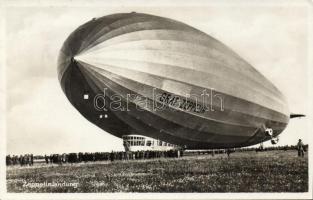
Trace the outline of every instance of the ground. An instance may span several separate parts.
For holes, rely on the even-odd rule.
[[[308,161],[307,154],[304,159],[297,157],[297,152],[293,150],[283,151],[277,151],[257,152],[236,152],[231,154],[229,159],[226,154],[213,156],[209,155],[199,155],[176,158],[130,161],[101,162],[73,164],[73,165],[68,164],[60,166],[56,165],[36,164],[31,167],[22,167],[16,166],[7,168],[7,188],[8,192],[118,192],[304,192],[308,191]],[[68,184],[61,186],[46,186],[53,183]]]

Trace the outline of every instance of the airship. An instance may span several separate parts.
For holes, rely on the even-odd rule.
[[[257,70],[226,45],[207,34],[184,23],[168,18],[141,13],[120,13],[92,19],[79,27],[70,34],[63,44],[58,57],[58,78],[63,91],[70,102],[82,116],[106,132],[123,139],[128,138],[134,139],[132,146],[144,146],[143,138],[151,138],[176,146],[192,149],[204,149],[231,148],[248,146],[271,140],[274,144],[280,133],[286,128],[290,118],[290,114],[286,99],[282,93],[264,76]]]

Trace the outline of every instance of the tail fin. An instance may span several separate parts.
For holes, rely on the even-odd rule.
[[[294,118],[298,118],[299,116],[299,118],[304,117],[306,116],[303,114],[297,114],[291,113],[290,115],[290,119]]]

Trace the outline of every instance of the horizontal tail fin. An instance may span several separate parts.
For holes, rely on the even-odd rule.
[[[290,114],[290,119],[300,117],[298,118],[305,117],[305,115],[303,114],[292,114],[294,113]]]

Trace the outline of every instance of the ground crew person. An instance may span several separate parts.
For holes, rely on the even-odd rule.
[[[111,152],[109,158],[110,156],[110,161],[113,162],[114,160],[114,155],[113,151]]]
[[[32,166],[34,162],[33,154],[30,154],[30,165]]]
[[[298,156],[299,157],[304,157],[304,145],[301,139],[300,138],[297,144]]]
[[[49,160],[47,155],[44,156],[46,164],[49,164]]]
[[[231,150],[229,149],[228,148],[226,152],[227,154],[228,159],[229,158],[231,153]]]

